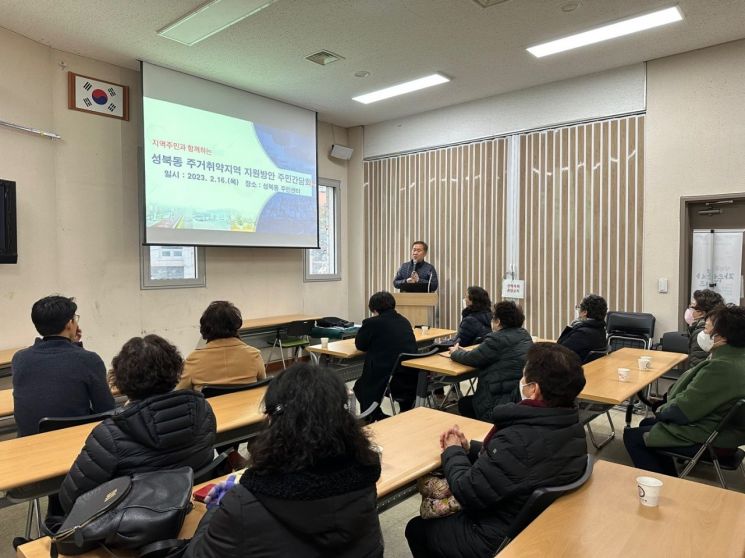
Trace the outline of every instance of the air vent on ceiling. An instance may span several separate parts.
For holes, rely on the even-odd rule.
[[[510,0],[473,0],[482,7],[485,8],[503,3],[504,3]]]
[[[339,60],[343,60],[345,58],[326,50],[322,50],[306,57],[306,59],[317,64],[324,66],[330,64]]]

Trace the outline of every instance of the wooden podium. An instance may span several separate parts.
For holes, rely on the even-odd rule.
[[[436,314],[435,310],[438,303],[438,297],[437,293],[411,293],[401,292],[399,293],[393,293],[396,303],[396,311],[408,319],[413,327],[420,325],[429,325],[431,328],[437,325],[434,323]]]

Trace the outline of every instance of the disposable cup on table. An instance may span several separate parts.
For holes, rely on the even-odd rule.
[[[663,483],[661,480],[653,477],[642,476],[636,478],[639,500],[642,505],[649,507],[657,507],[659,503],[660,494]]]

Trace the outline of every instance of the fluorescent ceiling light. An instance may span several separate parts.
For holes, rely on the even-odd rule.
[[[352,98],[354,100],[364,104],[368,104],[389,98],[448,82],[451,80],[440,74],[436,73],[431,75],[369,93]]]
[[[277,0],[211,0],[187,14],[157,31],[157,34],[185,45],[191,46],[258,12]]]
[[[676,6],[644,15],[631,18],[563,38],[527,48],[529,52],[538,58],[592,44],[638,32],[682,20],[683,16],[680,9]]]

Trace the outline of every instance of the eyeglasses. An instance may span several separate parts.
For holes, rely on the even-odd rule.
[[[75,314],[73,319],[74,319],[75,322],[79,322],[80,316],[77,314]]]

